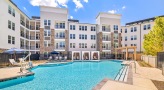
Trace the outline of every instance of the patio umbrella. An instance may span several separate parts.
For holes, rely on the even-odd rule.
[[[23,53],[24,51],[25,50],[15,48],[11,48],[11,49],[5,51],[2,53],[14,54],[16,60],[16,54],[19,53]]]
[[[59,52],[53,51],[49,54],[59,54]]]

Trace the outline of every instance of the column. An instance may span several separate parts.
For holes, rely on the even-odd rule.
[[[128,53],[128,48],[126,46],[126,59],[127,61]]]

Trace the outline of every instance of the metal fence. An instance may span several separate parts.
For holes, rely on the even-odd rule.
[[[117,54],[117,58],[115,58],[115,54],[100,54],[100,59],[123,59],[124,58],[124,54]]]
[[[157,68],[163,69],[162,68],[162,64],[164,64],[164,52],[158,52],[157,55]]]

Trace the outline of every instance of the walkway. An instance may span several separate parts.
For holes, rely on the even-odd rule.
[[[134,73],[134,63],[133,65],[133,69],[132,67],[133,73],[133,85],[123,83],[117,82],[110,80],[109,80],[105,83],[101,89],[102,90],[158,90],[155,86],[151,80],[153,80],[164,81],[164,76],[162,75],[162,71],[156,68],[140,67],[138,63],[136,63],[137,68],[136,72],[137,70],[137,73]]]

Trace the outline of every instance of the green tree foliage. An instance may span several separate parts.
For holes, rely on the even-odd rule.
[[[144,39],[143,46],[145,50],[144,53],[148,55],[153,55],[154,57],[157,53],[158,52],[164,51],[163,50],[164,36],[164,17],[157,17],[155,20],[154,26],[150,32],[146,35],[145,35]]]

